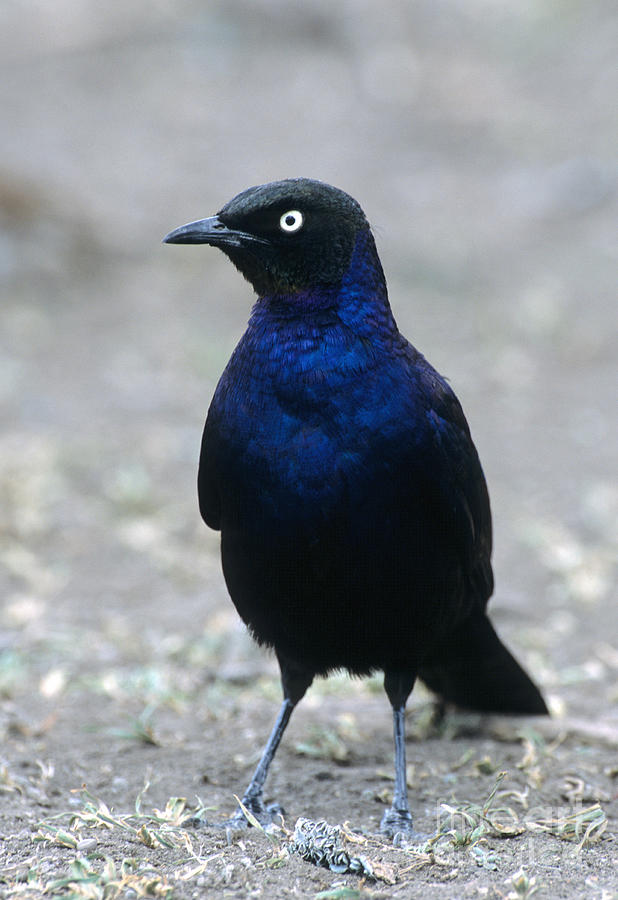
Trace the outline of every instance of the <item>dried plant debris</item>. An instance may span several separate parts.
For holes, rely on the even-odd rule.
[[[76,811],[60,815],[39,823],[39,828],[34,837],[35,842],[45,842],[75,849],[81,849],[80,833],[86,828],[123,831],[150,848],[162,847],[191,850],[190,838],[184,826],[205,810],[200,803],[197,810],[189,807],[185,798],[173,797],[168,800],[163,811],[155,808],[149,813],[142,812],[142,802],[149,785],[147,783],[136,799],[134,813],[123,814],[113,811],[107,804],[84,788],[80,793],[83,807]]]
[[[147,783],[138,796],[133,813],[119,813],[84,788],[80,793],[81,805],[79,809],[52,817],[40,823],[33,837],[35,844],[48,848],[60,848],[75,854],[62,873],[49,874],[45,862],[31,860],[27,870],[13,879],[15,890],[22,897],[55,896],[107,900],[138,897],[172,898],[175,883],[199,878],[223,856],[221,852],[204,854],[202,848],[196,850],[187,823],[205,809],[199,801],[197,809],[189,807],[185,798],[171,797],[162,809],[153,808],[149,813],[142,809],[144,795],[148,787]],[[113,859],[102,850],[124,840],[135,847],[134,856]],[[138,858],[140,846],[157,853],[150,861]]]
[[[525,824],[520,821],[516,812],[509,806],[498,803],[503,797],[498,792],[498,788],[506,776],[507,772],[500,772],[484,804],[465,803],[454,805],[442,802],[437,833],[427,842],[431,846],[447,836],[455,846],[472,846],[485,836],[499,837],[513,837],[526,832]]]
[[[610,794],[599,787],[591,784],[578,774],[566,774],[564,777],[564,782],[561,794],[562,798],[571,803],[590,803],[602,801],[608,803],[611,799]]]
[[[365,842],[362,837],[353,835],[340,825],[331,825],[325,821],[314,822],[306,818],[299,818],[296,822],[292,839],[288,846],[288,852],[297,854],[309,863],[327,868],[338,874],[354,874],[372,880],[381,880],[389,884],[395,884],[394,869],[379,862],[369,860],[366,856],[354,853],[350,845],[354,843]]]
[[[368,897],[367,893],[355,888],[353,888],[343,885],[345,886],[339,886],[329,890],[322,891],[315,895],[314,900],[360,900],[364,897]]]
[[[583,808],[576,802],[575,808],[564,814],[559,811],[545,811],[540,808],[528,811],[528,790],[521,792],[514,790],[497,790],[507,773],[501,772],[483,805],[471,803],[452,804],[442,803],[438,829],[435,835],[429,839],[423,849],[432,850],[446,837],[457,847],[474,847],[487,837],[500,838],[512,838],[523,834],[544,832],[565,840],[578,841],[578,851],[584,846],[599,840],[607,830],[608,818],[599,803]],[[511,805],[507,805],[506,800],[513,800],[524,810],[520,814]],[[484,860],[478,863],[484,865]]]
[[[173,887],[168,879],[153,868],[133,858],[125,858],[119,864],[108,858],[104,859],[102,865],[83,857],[78,857],[69,866],[67,873],[61,877],[47,880],[36,868],[29,870],[21,897],[46,896],[72,897],[76,900],[111,900],[122,897],[127,898],[147,897],[152,898],[172,898]]]
[[[578,842],[578,850],[590,843],[600,840],[607,828],[608,822],[606,815],[599,803],[583,809],[578,809],[563,816],[550,816],[546,818],[540,818],[536,821],[526,823],[527,830],[545,832],[566,840]]]
[[[536,877],[529,877],[522,868],[511,876],[510,882],[514,890],[509,892],[507,896],[507,900],[527,900],[535,894],[539,888]]]

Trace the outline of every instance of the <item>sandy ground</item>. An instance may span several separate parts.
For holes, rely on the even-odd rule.
[[[0,573],[3,601],[0,617],[0,895],[232,897],[417,897],[615,897],[618,714],[615,585],[618,508],[616,399],[616,12],[613,3],[399,2],[127,2],[112,8],[86,0],[60,0],[52,5],[16,0],[0,7],[2,146],[0,165],[0,277],[2,285],[0,379]],[[251,645],[238,623],[220,574],[217,540],[196,513],[195,475],[202,423],[217,378],[244,326],[251,303],[250,289],[214,250],[160,246],[161,236],[180,223],[209,214],[247,185],[294,175],[318,176],[356,195],[374,223],[399,327],[451,380],[466,410],[490,485],[496,530],[494,622],[542,686],[555,713],[550,723],[448,715],[436,723],[428,693],[415,692],[408,721],[411,800],[420,830],[440,836],[424,848],[394,850],[373,837],[392,786],[391,723],[378,679],[359,684],[340,677],[315,685],[291,725],[267,786],[284,806],[289,833],[299,815],[348,825],[347,849],[372,861],[375,879],[318,868],[291,852],[288,832],[240,834],[183,827],[191,809],[213,820],[232,812],[274,718],[280,694],[274,662]]]

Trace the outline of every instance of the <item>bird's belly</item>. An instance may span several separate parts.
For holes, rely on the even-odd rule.
[[[317,460],[314,440],[307,455],[297,451],[276,466],[276,477],[265,468],[260,490],[256,493],[253,477],[237,515],[222,519],[222,554],[224,573],[230,594],[240,614],[258,640],[320,672],[342,667],[360,673],[382,668],[401,657],[399,665],[409,665],[437,635],[449,604],[458,602],[460,573],[443,533],[440,537],[419,489],[417,506],[387,468],[368,467],[360,453],[335,454],[324,441],[324,454]]]
[[[444,623],[455,615],[462,601],[462,573],[457,530],[444,516],[444,505],[439,496],[439,465],[420,414],[383,392],[377,399],[368,387],[339,408],[330,394],[310,405],[305,396],[301,413],[294,414],[294,401],[263,406],[260,416],[237,415],[237,408],[230,404],[217,421],[217,440],[210,463],[220,500],[223,568],[229,591],[239,613],[258,640],[322,673],[342,666],[360,674],[395,663],[404,667],[438,640]],[[416,422],[414,429],[402,423]]]

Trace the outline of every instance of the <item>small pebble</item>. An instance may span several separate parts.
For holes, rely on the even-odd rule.
[[[93,850],[97,847],[97,842],[95,838],[88,838],[82,840],[78,842],[77,846],[77,850],[81,852],[88,852]]]

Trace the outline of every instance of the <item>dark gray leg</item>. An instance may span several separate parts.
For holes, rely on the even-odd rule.
[[[284,699],[274,726],[252,778],[243,796],[242,801],[244,805],[262,825],[269,824],[281,811],[280,807],[273,806],[265,807],[262,798],[263,789],[270,765],[273,759],[295,705],[288,699]],[[247,824],[246,818],[240,809],[233,818],[239,820],[239,824]]]
[[[420,836],[414,832],[412,819],[409,809],[406,776],[405,717],[405,704],[414,684],[416,675],[409,672],[399,673],[385,672],[385,689],[393,709],[394,740],[395,748],[395,783],[392,807],[384,813],[379,830],[392,839],[401,834],[407,838],[419,838]]]
[[[242,798],[243,805],[250,811],[260,824],[265,825],[278,820],[284,810],[277,804],[264,806],[262,797],[264,785],[270,767],[294,708],[303,696],[313,680],[313,674],[289,665],[279,657],[284,698],[276,721],[251,780]],[[221,824],[232,827],[247,827],[249,823],[240,808],[229,821]]]

